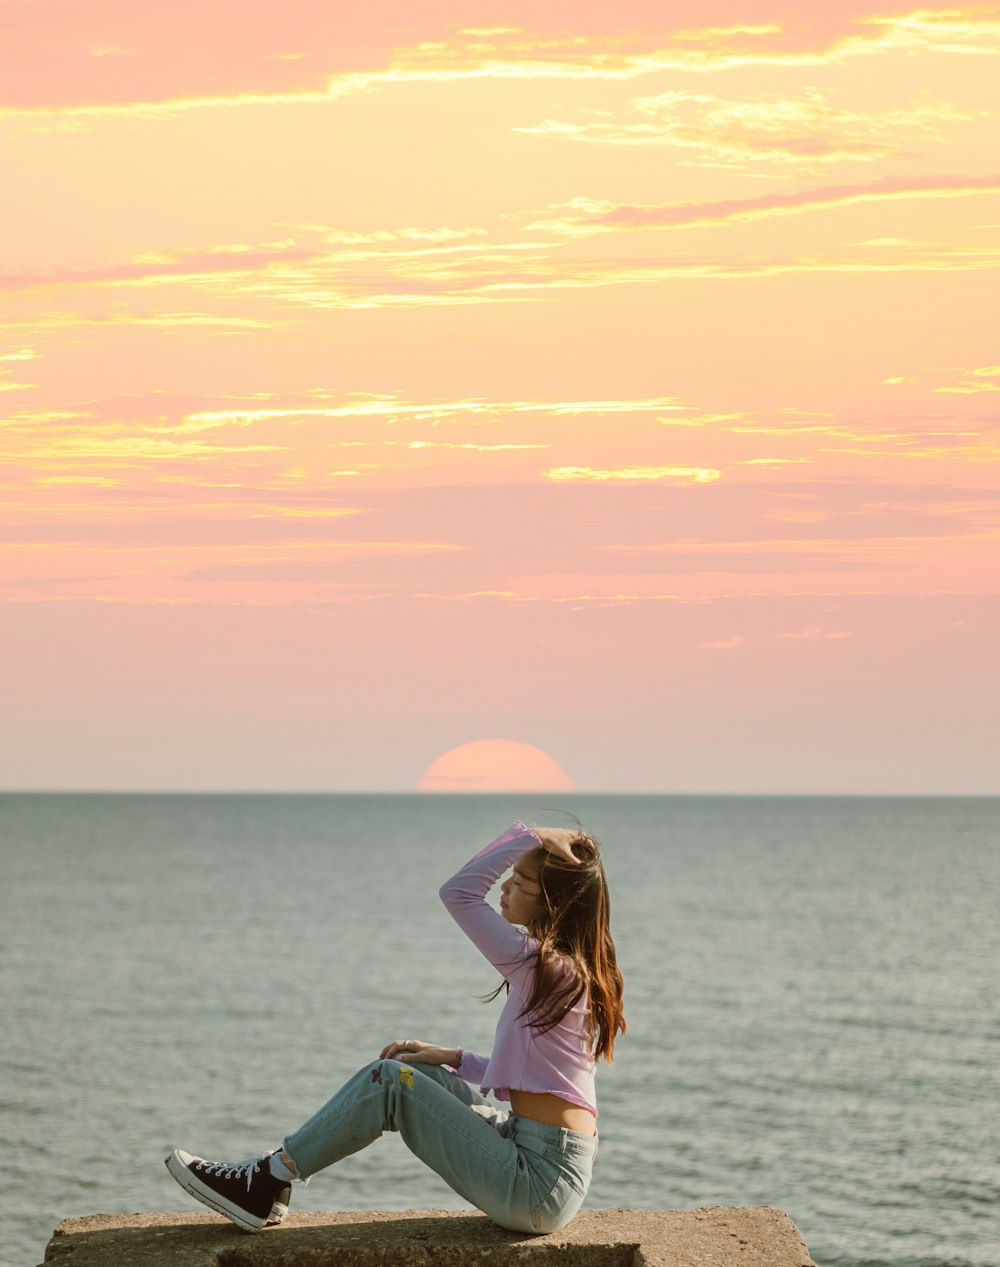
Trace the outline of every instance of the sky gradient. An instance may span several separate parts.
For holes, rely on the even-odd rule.
[[[0,125],[5,191],[0,204],[0,691],[0,788],[412,791],[440,755],[477,739],[507,739],[548,752],[579,791],[1000,793],[1000,322],[1000,5],[710,3],[375,3],[371,5],[10,1],[0,4]]]

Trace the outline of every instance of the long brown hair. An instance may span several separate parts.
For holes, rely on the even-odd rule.
[[[532,991],[519,1016],[541,1034],[557,1026],[583,995],[589,995],[588,1029],[594,1041],[594,1056],[612,1062],[615,1038],[627,1028],[622,1008],[623,983],[610,930],[610,898],[598,842],[582,830],[571,841],[572,852],[580,860],[575,866],[541,846],[525,853],[522,862],[536,872],[541,893],[538,912],[526,929],[538,942]],[[567,959],[575,972],[567,978],[565,968]],[[493,999],[508,982],[504,982],[489,997]]]

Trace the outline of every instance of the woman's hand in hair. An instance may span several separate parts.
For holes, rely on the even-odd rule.
[[[582,837],[580,830],[554,827],[540,827],[532,824],[532,830],[539,839],[542,845],[551,853],[572,864],[577,864],[581,861],[572,853],[571,844]]]
[[[457,1066],[460,1059],[460,1054],[457,1048],[445,1048],[429,1043],[416,1040],[397,1040],[386,1045],[380,1052],[380,1059],[399,1057],[410,1064],[452,1065]]]

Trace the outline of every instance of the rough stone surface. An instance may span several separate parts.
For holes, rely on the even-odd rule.
[[[816,1267],[793,1223],[783,1211],[768,1207],[706,1207],[694,1210],[593,1209],[581,1211],[564,1230],[543,1237],[505,1231],[480,1213],[434,1210],[292,1213],[283,1225],[249,1236],[220,1216],[210,1213],[94,1215],[62,1221],[48,1245],[43,1267],[300,1267],[403,1267],[408,1264],[432,1267],[502,1264],[548,1267],[549,1263],[585,1267]]]

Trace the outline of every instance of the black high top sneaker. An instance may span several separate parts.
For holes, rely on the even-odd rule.
[[[211,1162],[178,1149],[165,1159],[166,1168],[184,1190],[206,1205],[224,1215],[247,1232],[259,1232],[272,1218],[272,1211],[277,1203],[274,1221],[280,1222],[287,1210],[287,1199],[290,1195],[288,1182],[271,1175],[269,1165],[270,1153],[238,1163]]]

